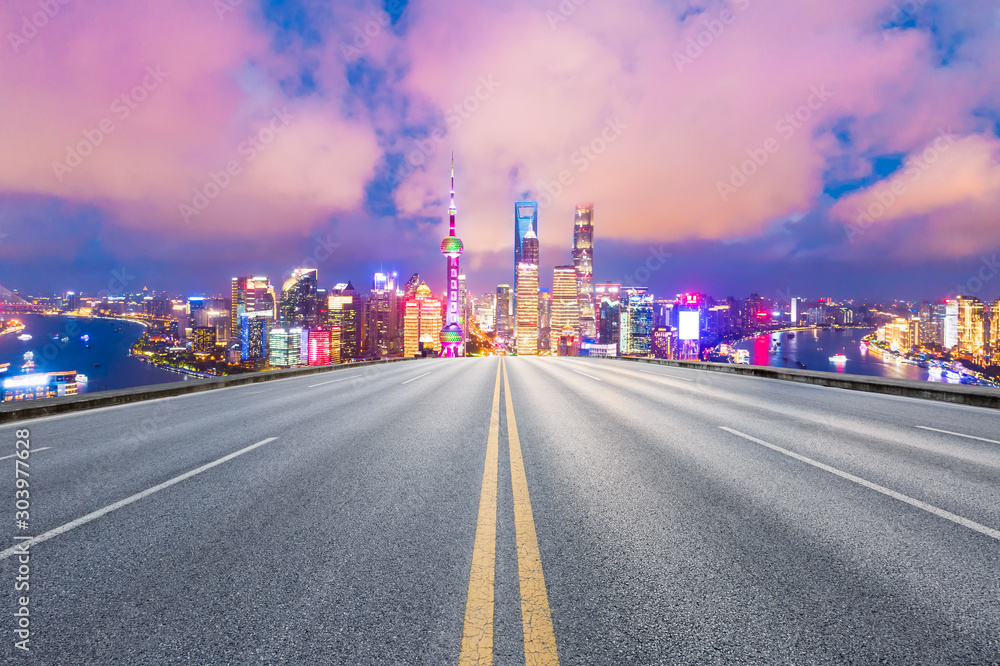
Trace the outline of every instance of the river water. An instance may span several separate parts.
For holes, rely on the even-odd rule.
[[[798,361],[804,363],[809,370],[826,371],[870,376],[958,383],[957,379],[949,380],[938,377],[931,379],[927,369],[863,351],[860,344],[863,337],[872,333],[871,329],[816,329],[794,332],[794,337],[790,337],[788,332],[765,334],[737,343],[735,348],[749,350],[750,364],[755,365],[799,369]],[[830,361],[830,357],[843,353],[848,359],[841,363]]]
[[[21,374],[25,352],[34,352],[35,372],[73,371],[87,375],[89,382],[79,385],[79,392],[126,388],[186,380],[185,375],[158,368],[129,356],[129,348],[142,335],[144,327],[138,323],[115,320],[29,314],[5,315],[3,319],[18,319],[27,326],[23,333],[3,335],[0,339],[0,364],[10,363],[9,369],[0,375],[0,380]],[[32,340],[20,341],[17,335],[31,334]],[[89,335],[89,342],[80,339]]]

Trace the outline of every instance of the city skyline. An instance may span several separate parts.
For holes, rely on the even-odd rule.
[[[761,6],[743,0],[684,13],[643,0],[616,14],[584,6],[570,14],[524,1],[500,7],[400,2],[387,9],[336,5],[325,11],[299,2],[240,3],[220,10],[191,0],[143,13],[94,2],[85,23],[72,3],[39,28],[30,24],[36,3],[18,0],[4,16],[8,47],[0,51],[0,83],[23,92],[20,105],[0,107],[0,144],[21,157],[0,167],[0,282],[28,293],[105,289],[118,272],[139,283],[187,292],[249,272],[284,278],[308,259],[343,279],[397,266],[432,276],[437,252],[421,242],[428,230],[443,237],[447,201],[439,186],[452,152],[473,178],[464,197],[469,290],[477,294],[508,280],[509,233],[505,225],[511,201],[539,201],[541,275],[562,264],[575,205],[592,200],[600,210],[602,279],[622,282],[655,253],[649,288],[724,293],[748,282],[763,292],[786,290],[871,299],[943,297],[976,277],[985,259],[990,268],[987,298],[1000,294],[995,257],[1000,245],[995,213],[1000,196],[1000,94],[988,71],[999,50],[992,3],[978,1],[937,8],[855,0],[826,9],[821,21],[793,3]],[[760,32],[801,37],[751,63],[737,57]],[[601,65],[628,61],[621,34],[658,54],[633,71]],[[449,22],[479,27],[449,37],[438,52],[411,48]],[[523,28],[544,67],[519,56],[509,35]],[[752,85],[719,89],[710,84],[729,67]],[[523,99],[537,99],[530,124],[511,123]],[[547,88],[552,66],[575,74],[565,88]],[[117,45],[92,61],[78,53],[90,41]],[[863,67],[828,60],[828,52],[852,52]],[[192,30],[198,45],[153,37]],[[601,89],[617,89],[611,70],[627,93],[607,103]],[[782,68],[789,58],[804,65],[793,72]],[[394,81],[384,95],[372,81]],[[82,76],[82,62],[101,76]]]

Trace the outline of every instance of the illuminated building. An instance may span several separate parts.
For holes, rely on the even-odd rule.
[[[546,289],[542,289],[539,293],[538,324],[539,335],[538,336],[538,350],[550,350],[551,317],[552,315],[552,302],[551,293]]]
[[[471,309],[471,300],[467,291],[466,275],[461,273],[458,277],[459,320],[459,325],[466,334],[469,330]],[[463,337],[460,353],[463,357],[466,352],[466,345],[467,341],[466,337]]]
[[[318,269],[299,268],[294,270],[290,278],[283,283],[281,295],[280,320],[284,326],[315,326],[319,324],[318,279]]]
[[[518,285],[516,278],[516,273],[518,265],[525,262],[524,257],[524,242],[530,230],[536,240],[538,236],[538,202],[515,202],[514,237],[514,260],[515,282],[513,290],[513,311],[516,312],[516,297]],[[516,334],[513,324],[510,330]]]
[[[596,324],[598,341],[602,344],[613,344],[618,345],[620,341],[621,291],[621,285],[616,283],[600,283],[595,286],[596,310]]]
[[[524,356],[538,355],[538,278],[539,268],[536,264],[522,263],[517,266],[516,282],[518,291],[515,301],[515,331],[517,354]]]
[[[620,328],[620,346],[622,355],[649,356],[652,352],[653,306],[653,295],[649,293],[647,288],[625,288],[621,305]]]
[[[658,327],[653,329],[652,344],[652,352],[654,357],[660,359],[672,359],[675,346],[676,346],[676,331],[668,327]]]
[[[422,283],[418,288],[414,296],[406,300],[404,323],[404,355],[411,356],[420,354],[422,349],[440,351],[440,332],[443,327],[442,304],[440,300],[432,297],[431,290],[426,284]]]
[[[510,285],[503,284],[497,286],[496,307],[496,312],[495,317],[497,336],[504,339],[510,339],[513,335],[513,323],[511,311],[511,290]]]
[[[577,273],[579,309],[579,332],[581,339],[595,340],[597,336],[595,313],[593,274],[593,245],[594,231],[593,222],[594,208],[592,204],[576,205],[574,229],[573,263]]]
[[[957,300],[958,318],[957,323],[958,349],[959,353],[966,354],[976,358],[983,358],[985,350],[985,338],[984,333],[985,325],[985,310],[983,302],[976,298],[964,296],[959,296]]]
[[[347,359],[352,359],[361,357],[364,338],[364,303],[356,290],[350,282],[340,283],[335,286],[328,299],[328,325],[340,328],[340,347],[342,358]]]
[[[302,329],[296,328],[291,329],[275,328],[268,334],[269,346],[269,364],[278,367],[289,367],[302,365],[301,347]]]
[[[758,294],[754,293],[745,300],[743,311],[743,320],[742,325],[743,331],[748,332],[758,331],[767,328],[770,322],[770,314],[763,300]],[[810,322],[813,323],[815,318],[812,312],[810,314]],[[825,321],[825,307],[822,317]]]
[[[252,316],[245,314],[241,316],[241,349],[241,361],[246,365],[256,367],[256,362],[265,360],[267,356],[267,350],[268,318],[261,316]]]
[[[459,269],[460,257],[464,248],[461,239],[456,236],[456,216],[454,180],[454,161],[452,158],[451,184],[449,218],[449,235],[441,242],[441,251],[447,260],[446,282],[447,290],[445,322],[439,333],[442,356],[451,358],[460,356],[463,350],[464,334],[461,321],[465,305],[459,301]]]
[[[914,328],[909,320],[905,318],[897,318],[885,325],[882,339],[894,351],[900,351],[907,352],[918,343],[914,339]]]
[[[514,321],[514,333],[518,354],[528,356],[538,354],[539,264],[539,242],[533,230],[529,228],[522,243],[522,262],[516,266],[515,278]]]
[[[577,273],[573,265],[555,267],[554,272],[552,294],[552,316],[550,338],[550,348],[553,354],[570,355],[576,355],[572,350],[579,347],[579,302],[577,290]]]
[[[241,341],[241,330],[240,317],[244,315],[255,316],[262,316],[273,320],[275,316],[274,292],[269,283],[268,278],[260,276],[252,277],[238,277],[232,279],[232,293],[230,309],[230,341]]]
[[[196,326],[192,332],[193,353],[207,354],[215,352],[217,336],[216,338],[216,328],[207,326]]]
[[[997,360],[1000,360],[1000,298],[992,303],[989,307],[987,319],[987,338],[989,342],[987,353],[988,360],[993,364],[1000,365]]]
[[[375,273],[366,311],[366,350],[384,356],[402,353],[402,340],[400,334],[400,295],[396,285],[396,273]]]
[[[332,333],[330,329],[310,329],[308,333],[308,349],[307,364],[310,366],[319,366],[331,364],[331,337]]]
[[[78,391],[77,373],[73,370],[56,372],[28,374],[21,375],[5,379],[3,383],[2,400],[6,402],[15,402],[72,395],[76,395]]]
[[[943,320],[943,336],[944,340],[943,345],[946,349],[953,349],[958,346],[959,340],[959,331],[958,327],[959,307],[957,300],[949,300],[945,301],[945,312]]]

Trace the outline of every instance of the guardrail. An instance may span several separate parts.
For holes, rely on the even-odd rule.
[[[611,360],[639,362],[691,369],[789,381],[874,393],[933,400],[979,407],[1000,409],[1000,389],[987,387],[947,384],[916,380],[897,379],[763,366],[627,357],[607,358]]]
[[[125,404],[217,389],[310,375],[349,370],[370,366],[405,361],[418,360],[414,358],[394,358],[375,361],[368,361],[328,366],[318,366],[241,374],[209,379],[198,379],[172,383],[112,390],[72,396],[0,404],[0,424],[102,407]]]

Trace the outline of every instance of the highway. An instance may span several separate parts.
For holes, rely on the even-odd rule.
[[[1000,415],[995,410],[617,360],[562,358],[427,359],[352,369],[0,425],[2,549],[0,564],[2,663],[75,664],[608,664],[1000,664]],[[15,529],[15,440],[22,429],[30,430],[30,530]],[[30,653],[14,648],[19,565],[14,543],[30,544]]]

